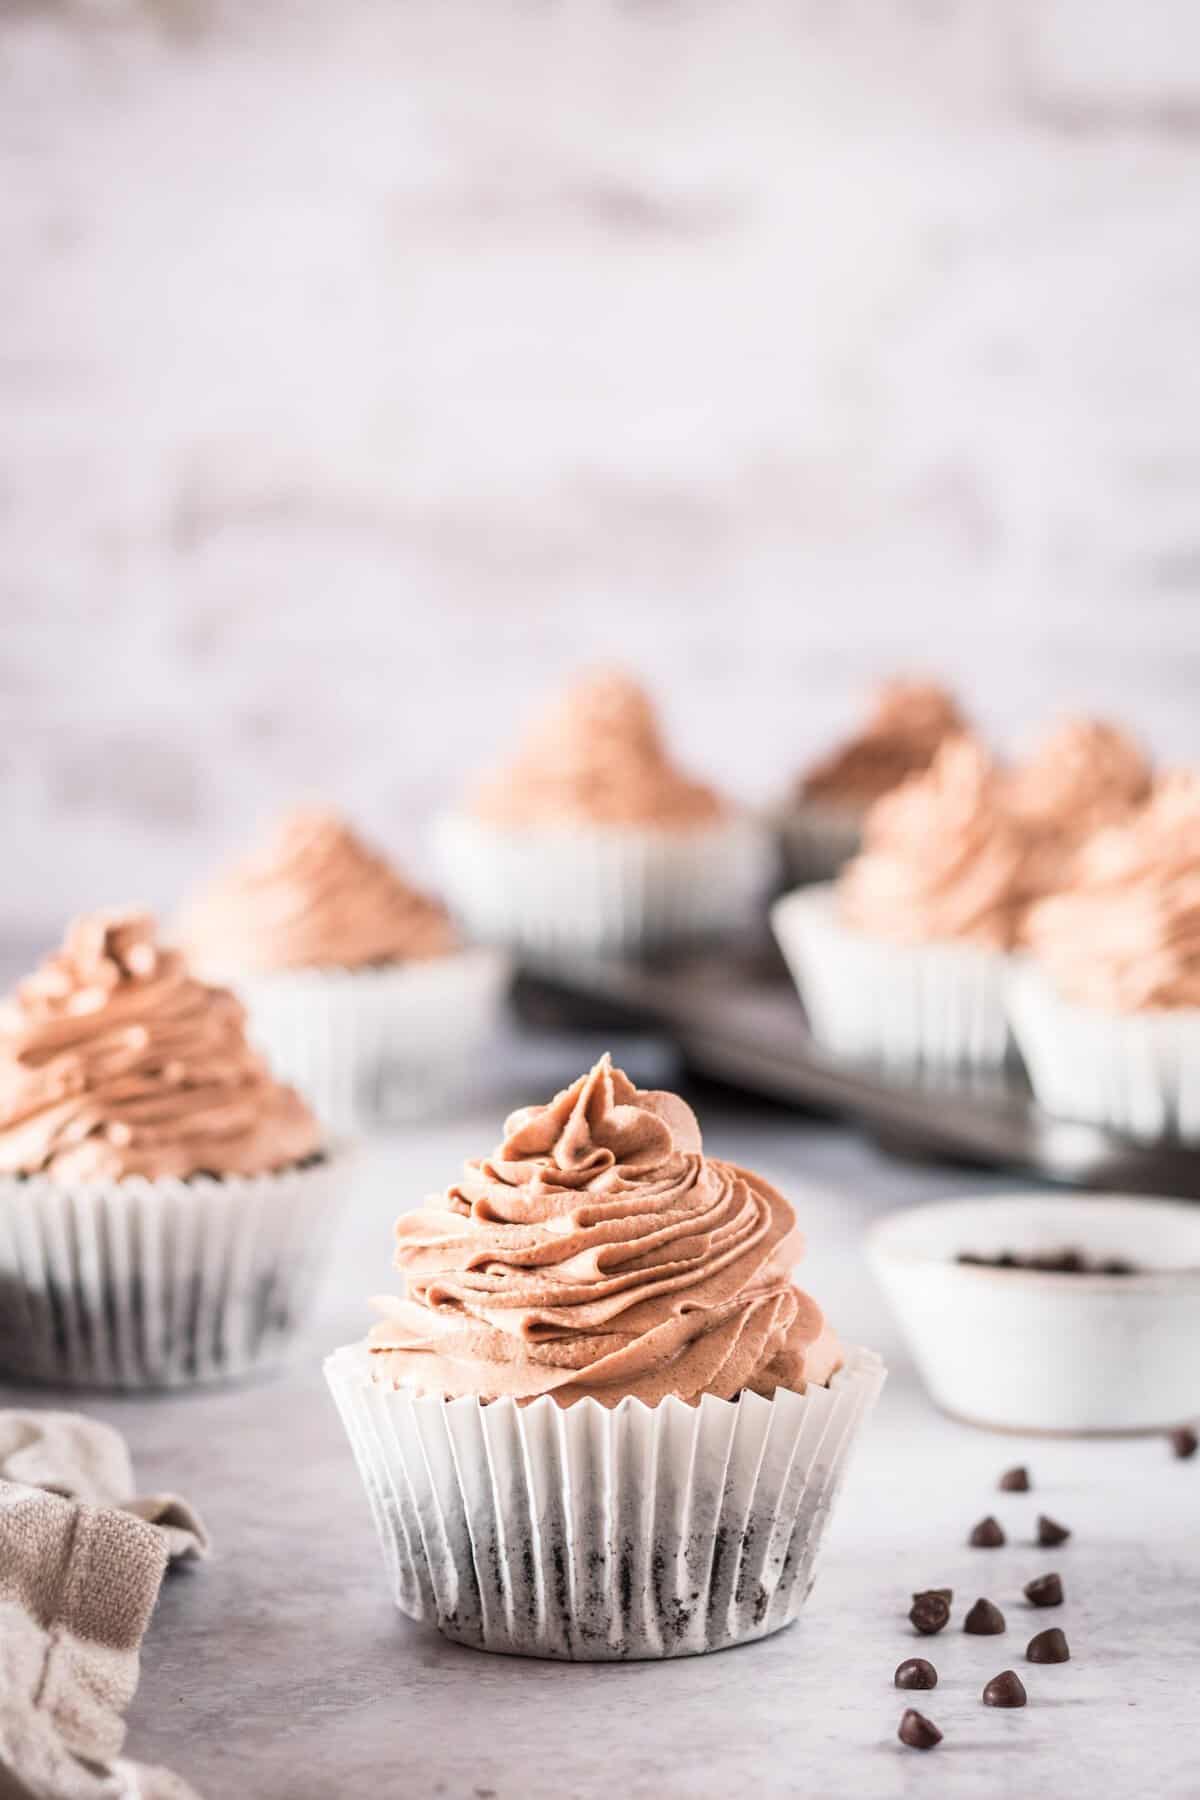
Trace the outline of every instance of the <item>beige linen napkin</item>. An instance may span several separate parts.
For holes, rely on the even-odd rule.
[[[209,1540],[202,1521],[187,1502],[171,1494],[134,1498],[134,1473],[125,1441],[115,1429],[77,1414],[52,1411],[0,1410],[0,1480],[23,1483],[99,1506],[117,1506],[162,1528],[170,1560],[208,1556]]]
[[[129,1504],[167,1521],[160,1527],[126,1507],[99,1506],[50,1490],[63,1486],[86,1495],[128,1494],[133,1484],[127,1451],[118,1434],[74,1415],[0,1412],[0,1476],[20,1471],[20,1481],[0,1478],[0,1800],[196,1800],[190,1788],[167,1771],[122,1761],[123,1716],[137,1685],[139,1648],[155,1603],[172,1543],[184,1554],[202,1554],[206,1541],[198,1520],[169,1496]]]

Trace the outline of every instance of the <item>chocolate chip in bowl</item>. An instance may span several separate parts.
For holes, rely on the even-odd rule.
[[[891,1214],[871,1228],[867,1251],[932,1400],[952,1416],[987,1428],[1067,1435],[1119,1432],[1172,1432],[1193,1415],[1200,1386],[1200,1209],[1183,1201],[1032,1192],[1003,1197],[938,1202]]]

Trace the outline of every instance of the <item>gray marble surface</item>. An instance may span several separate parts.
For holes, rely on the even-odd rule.
[[[392,1217],[449,1179],[461,1158],[492,1145],[505,1107],[572,1075],[580,1050],[541,1049],[536,1073],[514,1056],[495,1086],[437,1119],[371,1143],[348,1205],[323,1303],[286,1374],[239,1391],[86,1403],[129,1435],[143,1488],[177,1487],[203,1508],[217,1545],[211,1563],[169,1578],[146,1644],[141,1686],[130,1716],[130,1754],[178,1768],[208,1800],[327,1800],[364,1793],[415,1800],[718,1800],[743,1794],[882,1800],[928,1789],[960,1797],[1022,1793],[1184,1796],[1200,1794],[1200,1731],[1194,1699],[1200,1656],[1200,1462],[1175,1463],[1161,1441],[1028,1443],[969,1430],[938,1417],[917,1388],[859,1253],[862,1227],[883,1209],[936,1194],[1010,1187],[1002,1178],[892,1162],[844,1129],[704,1093],[698,1097],[710,1150],[755,1165],[794,1196],[811,1245],[802,1276],[848,1338],[874,1343],[889,1357],[893,1375],[848,1480],[815,1589],[799,1624],[775,1639],[712,1657],[666,1664],[566,1666],[493,1658],[448,1644],[394,1613],[352,1461],[319,1371],[324,1351],[363,1332],[367,1295],[388,1287]],[[902,1749],[894,1737],[903,1699],[890,1680],[896,1662],[922,1648],[938,1665],[942,1683],[924,1707],[946,1734],[932,1758]],[[903,1617],[914,1586],[954,1586],[955,1625],[933,1642],[914,1640]],[[1023,1662],[1026,1639],[1050,1621],[1063,1624],[1073,1648],[1070,1665],[1036,1670]],[[1007,1666],[1023,1673],[1031,1702],[1022,1712],[986,1711],[978,1699],[984,1680]],[[1063,1574],[1068,1604],[1056,1615],[1032,1612],[1019,1597],[1023,1582],[1053,1566]],[[1004,1638],[965,1638],[957,1625],[978,1593],[994,1599],[1008,1615]],[[1073,1527],[1072,1542],[1052,1554],[1032,1548],[1030,1527],[1040,1507]],[[970,1524],[991,1509],[1009,1529],[1009,1547],[989,1553],[964,1547]],[[1032,1466],[1037,1491],[1025,1496],[996,1493],[998,1471],[1020,1458]],[[70,1400],[0,1389],[2,1399]]]

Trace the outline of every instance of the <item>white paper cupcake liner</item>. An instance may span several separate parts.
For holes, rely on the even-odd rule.
[[[835,888],[828,884],[796,891],[778,900],[772,910],[772,926],[804,1003],[815,1040],[841,1057],[902,1068],[924,1065],[981,1069],[1000,1067],[1010,1045],[1005,998],[1010,958],[1003,952],[968,944],[942,942],[902,946],[871,938],[846,926],[837,917]]]
[[[586,1661],[671,1657],[715,1650],[771,1634],[794,1620],[812,1585],[814,1560],[857,1432],[882,1387],[885,1369],[875,1353],[855,1348],[827,1388],[812,1386],[802,1395],[781,1390],[769,1401],[747,1392],[734,1402],[706,1397],[694,1408],[671,1397],[652,1408],[628,1398],[610,1410],[589,1399],[563,1409],[547,1396],[530,1403],[423,1397],[372,1382],[366,1347],[354,1344],[329,1357],[325,1370],[365,1484],[398,1608],[461,1643],[501,1653]]]
[[[334,1153],[308,1166],[262,1176],[71,1184],[44,1177],[0,1177],[0,1370],[13,1377],[100,1389],[174,1388],[237,1378],[280,1359],[295,1328],[306,1320],[346,1181],[347,1153]]]
[[[504,830],[461,814],[444,816],[435,826],[435,845],[447,900],[470,936],[549,956],[571,953],[618,953],[727,935],[749,924],[769,881],[773,857],[768,832],[758,821],[744,814],[692,829],[584,828]]]
[[[1100,1124],[1142,1140],[1171,1138],[1190,1143],[1200,1142],[1200,1008],[1122,1014],[1081,1006],[1061,997],[1045,974],[1032,963],[1021,962],[1013,969],[1009,992],[1010,1022],[1037,1101],[1049,1112],[1066,1118]]]
[[[419,1113],[436,1101],[478,1048],[489,1040],[498,1027],[511,972],[505,955],[494,949],[476,945],[448,955],[380,968],[295,970],[240,980],[235,984],[248,1012],[250,1035],[264,1053],[274,1073],[296,1087],[327,1125],[340,1131]]]
[[[861,813],[852,809],[805,802],[782,807],[775,817],[783,871],[789,887],[832,880],[861,848]]]

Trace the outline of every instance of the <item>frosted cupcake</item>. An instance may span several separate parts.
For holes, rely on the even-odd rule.
[[[439,821],[437,843],[445,886],[455,912],[474,936],[537,953],[624,952],[720,935],[747,923],[768,876],[769,852],[762,829],[706,785],[685,775],[668,756],[650,700],[637,683],[620,673],[600,673],[579,681],[534,724],[510,765],[479,783],[462,810]]]
[[[1032,907],[1025,925],[1031,955],[1014,977],[1010,1002],[1014,1032],[1038,1100],[1053,1113],[1110,1126],[1140,1138],[1172,1137],[1200,1142],[1200,778],[1189,774],[1164,778],[1148,803],[1125,824],[1096,833],[1071,864],[1069,886]]]
[[[965,732],[968,725],[951,693],[932,682],[898,679],[880,685],[864,727],[804,773],[778,819],[786,874],[791,884],[831,879],[860,848],[864,818],[872,805],[912,776],[926,771],[946,739]]]
[[[250,1012],[252,1031],[278,1069],[300,1088],[326,1122],[348,1129],[386,1113],[417,1108],[436,1092],[439,1082],[494,1031],[507,981],[507,964],[494,951],[463,945],[444,908],[411,886],[337,815],[300,810],[286,817],[263,847],[226,872],[185,910],[178,933],[195,965],[238,988]]]
[[[24,1377],[102,1387],[174,1386],[236,1376],[277,1358],[306,1308],[323,1258],[341,1174],[309,1109],[293,1090],[277,1081],[246,1039],[242,1008],[233,995],[190,977],[179,953],[157,944],[151,920],[139,914],[100,914],[72,924],[63,947],[17,988],[0,1015],[0,1369]]]
[[[1001,780],[983,748],[963,736],[944,745],[926,774],[912,778],[874,805],[866,819],[864,848],[835,882],[796,890],[776,903],[772,915],[775,932],[800,990],[816,1040],[840,1056],[907,1067],[921,1064],[989,1068],[1004,1062],[1008,1039],[1005,1000],[1008,960],[1026,904],[1026,840],[1005,806]]]
[[[326,1369],[370,1498],[398,1606],[458,1641],[501,1652],[587,1660],[688,1655],[771,1634],[794,1619],[811,1585],[814,1558],[856,1432],[882,1384],[883,1368],[872,1352],[841,1348],[815,1303],[792,1284],[789,1269],[802,1250],[791,1205],[758,1175],[704,1155],[695,1115],[674,1095],[640,1091],[605,1059],[566,1091],[507,1120],[502,1143],[424,1210],[400,1217],[396,1259],[408,1286],[364,1343],[335,1352]]]
[[[1151,763],[1136,740],[1118,727],[1099,719],[1067,718],[1054,728],[1028,758],[1013,769],[1004,782],[1005,802],[1028,839],[1026,879],[1031,900],[1053,892],[1070,880],[1071,865],[1080,848],[1097,830],[1125,821],[1149,796],[1153,775]]]

